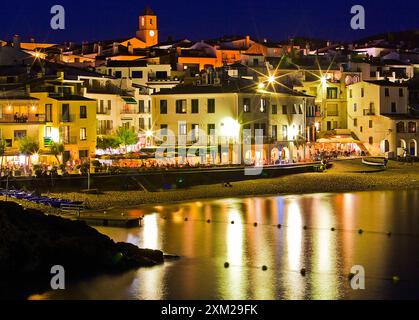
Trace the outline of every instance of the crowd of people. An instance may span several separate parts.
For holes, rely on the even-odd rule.
[[[361,150],[355,151],[357,150],[353,149],[351,150],[317,150],[311,158],[315,161],[320,161],[324,159],[335,159],[340,158],[359,157],[363,157],[367,155],[365,151]]]
[[[107,173],[115,173],[121,170],[131,169],[142,170],[166,170],[175,169],[204,168],[220,166],[228,166],[235,165],[226,163],[217,165],[209,161],[200,161],[200,159],[185,159],[183,162],[180,158],[166,159],[147,158],[145,159],[138,159],[100,160],[93,160],[90,165],[86,162],[68,162],[64,164],[58,165],[39,164],[30,166],[22,164],[8,163],[0,168],[0,177],[11,176],[22,176],[49,177],[52,175],[57,175],[86,174],[90,167],[90,172]],[[317,149],[309,154],[311,161],[328,161],[339,158],[358,157],[366,156],[365,152],[361,150],[321,150]],[[284,165],[303,162],[303,159],[300,157],[294,160],[274,159],[264,161],[259,165]],[[255,166],[254,162],[245,164],[248,166]],[[401,162],[401,157],[398,158]]]
[[[18,115],[20,114],[16,112],[14,115],[14,121],[17,123],[26,123],[28,120],[28,116],[25,114]]]

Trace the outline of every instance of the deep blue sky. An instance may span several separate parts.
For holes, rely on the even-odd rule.
[[[307,36],[328,39],[351,40],[377,33],[419,28],[419,4],[417,0],[401,0],[397,1],[383,0],[378,1],[364,0],[295,0],[291,1],[277,0],[182,0],[116,0],[110,1],[90,0],[62,0],[46,1],[22,0],[18,1],[2,0],[0,6],[0,39],[9,40],[14,33],[20,34],[24,39],[33,36],[38,41],[83,41],[104,40],[135,35],[138,25],[138,16],[148,3],[159,17],[160,41],[166,40],[170,34],[175,38],[186,38],[198,40],[229,34],[249,34],[257,38],[269,38],[275,40],[281,40],[293,36]],[[62,4],[66,10],[66,31],[55,31],[50,28],[50,7],[55,4]],[[350,27],[350,8],[356,4],[363,4],[366,10],[366,31],[353,31]]]

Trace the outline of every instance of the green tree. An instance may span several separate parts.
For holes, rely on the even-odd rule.
[[[27,164],[29,167],[30,163],[30,156],[37,153],[39,150],[39,146],[38,142],[34,139],[29,137],[23,137],[19,139],[19,152],[27,157]]]
[[[62,155],[64,153],[65,149],[65,148],[64,144],[60,143],[53,142],[50,146],[50,150],[51,154],[53,154],[57,160],[58,164],[61,164],[61,161],[60,161],[58,156]]]
[[[111,149],[115,149],[119,147],[121,143],[118,137],[116,136],[104,136],[102,137],[98,137],[97,140],[97,148],[103,150]]]
[[[1,159],[0,168],[0,177],[3,169],[3,167],[4,156],[7,146],[7,144],[5,140],[1,139],[0,140],[0,155]]]
[[[138,141],[138,137],[134,130],[128,128],[122,127],[121,127],[117,130],[116,134],[119,140],[121,146],[122,145],[124,148],[126,152],[126,147],[129,145],[133,145],[137,143]]]

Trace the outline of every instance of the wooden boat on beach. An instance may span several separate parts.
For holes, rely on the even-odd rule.
[[[368,157],[362,159],[362,163],[365,165],[373,167],[378,167],[385,168],[387,165],[388,161],[389,160],[383,157]]]

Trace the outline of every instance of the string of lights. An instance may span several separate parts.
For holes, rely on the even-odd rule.
[[[361,228],[359,229],[348,229],[331,227],[329,228],[324,227],[308,226],[305,225],[301,228],[306,231],[322,231],[341,232],[358,233],[359,235],[368,234],[384,235],[390,238],[394,236],[403,237],[419,237],[419,234],[405,233],[401,233],[388,231],[366,230]],[[242,222],[238,223],[234,220],[230,221],[225,221],[206,219],[191,219],[188,217],[184,217],[183,222],[201,222],[209,224],[234,224],[246,226],[261,227],[269,227],[278,229],[289,228],[294,228],[296,227],[283,224],[267,224],[256,222]],[[161,218],[166,221],[174,221],[171,219],[166,216]]]

